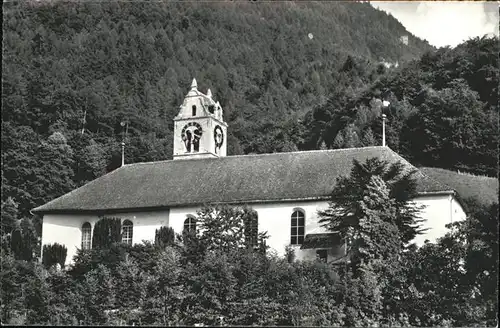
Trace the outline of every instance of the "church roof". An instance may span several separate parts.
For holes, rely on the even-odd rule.
[[[298,200],[326,199],[330,194],[339,176],[349,176],[353,159],[364,162],[367,158],[377,157],[392,163],[400,160],[407,165],[412,166],[388,147],[365,147],[359,148],[234,156],[215,158],[183,159],[131,164],[119,168],[77,189],[32,210],[39,213],[113,211],[164,208],[183,206],[193,206],[210,203],[243,203]],[[415,175],[419,193],[453,192],[450,188],[419,172]]]

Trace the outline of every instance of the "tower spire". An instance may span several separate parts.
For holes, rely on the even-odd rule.
[[[212,98],[212,93],[210,89],[208,89],[207,92],[206,96],[207,94],[207,97]]]
[[[197,89],[197,82],[195,78],[193,78],[191,85],[191,87],[189,88],[193,89]]]

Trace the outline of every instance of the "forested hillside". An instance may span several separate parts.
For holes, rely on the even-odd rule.
[[[381,136],[381,111],[387,115],[387,144],[414,164],[463,171],[480,175],[497,176],[499,134],[498,89],[498,38],[482,38],[469,40],[453,49],[445,48],[425,53],[421,58],[380,76],[374,82],[370,82],[367,72],[351,64],[342,70],[350,72],[351,78],[356,77],[359,82],[336,86],[326,103],[318,106],[306,115],[304,123],[304,148],[311,149],[322,143],[327,147],[336,148],[380,144]],[[383,108],[382,100],[390,101],[390,105]]]
[[[12,196],[21,214],[28,215],[28,210],[68,191],[120,165],[121,121],[129,121],[126,155],[127,162],[151,161],[172,158],[172,121],[193,77],[197,78],[203,91],[210,87],[225,110],[225,118],[229,123],[229,154],[291,150],[301,147],[302,129],[296,120],[323,101],[346,76],[338,72],[349,55],[360,59],[372,81],[377,77],[376,64],[382,61],[395,63],[416,57],[430,46],[411,35],[408,47],[399,41],[400,35],[410,35],[398,21],[365,3],[303,3],[287,2],[265,3],[240,2],[194,3],[139,2],[69,3],[10,2],[4,4],[3,24],[2,121],[2,201]]]

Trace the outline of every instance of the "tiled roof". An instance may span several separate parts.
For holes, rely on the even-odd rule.
[[[389,162],[403,161],[406,165],[412,166],[388,147],[365,147],[361,148],[235,156],[216,158],[184,159],[132,164],[128,164],[44,205],[36,208],[33,212],[43,213],[67,211],[111,211],[196,205],[211,203],[224,203],[263,202],[285,200],[319,199],[327,197],[331,192],[338,176],[349,176],[353,159],[363,162],[369,158],[376,157]],[[415,176],[418,183],[418,191],[424,193],[450,191],[448,187],[418,172]]]

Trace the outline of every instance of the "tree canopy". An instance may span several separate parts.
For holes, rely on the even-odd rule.
[[[381,233],[387,228],[386,233],[397,237],[399,243],[403,245],[408,243],[418,234],[422,232],[419,226],[423,219],[419,217],[419,212],[423,209],[411,200],[416,196],[416,183],[413,177],[414,171],[408,169],[400,162],[390,164],[377,158],[369,158],[364,163],[354,160],[350,175],[346,177],[339,177],[331,195],[330,205],[327,209],[319,212],[321,218],[319,222],[330,231],[337,233],[343,238],[357,239],[365,232],[370,233],[365,229],[373,229],[372,232]],[[391,232],[389,227],[384,227],[385,224],[393,225],[396,230]],[[385,237],[381,237],[378,241],[383,241]]]

